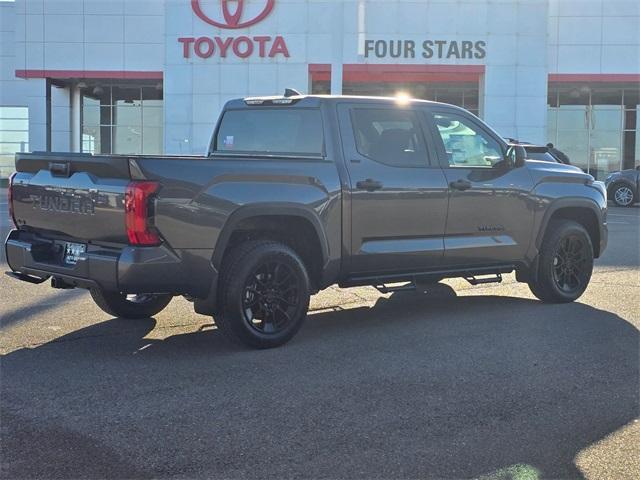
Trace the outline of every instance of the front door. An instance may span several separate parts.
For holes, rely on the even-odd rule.
[[[530,195],[534,183],[526,166],[517,167],[505,160],[506,144],[479,120],[463,111],[437,107],[431,110],[432,127],[431,131],[436,140],[440,159],[449,187],[449,208],[444,240],[445,244],[444,263],[448,266],[479,266],[512,263],[523,258],[531,242],[535,204]]]
[[[350,206],[351,222],[350,243],[351,257],[349,269],[356,276],[362,276],[424,270],[438,267],[441,263],[444,249],[443,240],[447,206],[447,183],[442,170],[435,159],[435,151],[424,139],[425,116],[408,107],[373,104],[360,104],[339,104],[338,109],[345,161],[350,181]]]

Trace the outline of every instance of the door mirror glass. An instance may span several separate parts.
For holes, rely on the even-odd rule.
[[[519,145],[510,145],[505,156],[505,161],[510,167],[517,168],[523,166],[525,163],[526,156],[526,152],[525,148]]]

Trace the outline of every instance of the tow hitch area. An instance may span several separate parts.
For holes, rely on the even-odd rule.
[[[49,276],[43,278],[30,275],[12,271],[8,271],[4,273],[13,278],[30,283],[35,284],[40,284],[47,280]]]
[[[73,284],[68,282],[63,279],[55,277],[54,276],[51,280],[51,286],[52,288],[61,289],[73,289],[77,286]]]

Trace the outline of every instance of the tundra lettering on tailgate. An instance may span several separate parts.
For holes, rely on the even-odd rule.
[[[67,213],[74,213],[86,215],[95,215],[95,207],[93,201],[90,199],[84,199],[79,197],[46,195],[31,195],[33,202],[33,208],[47,211]]]

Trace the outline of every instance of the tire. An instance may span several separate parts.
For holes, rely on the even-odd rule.
[[[172,300],[173,296],[168,294],[143,294],[131,296],[117,292],[111,292],[96,288],[89,289],[92,297],[97,306],[110,315],[123,318],[137,319],[153,317],[164,309]]]
[[[632,187],[623,183],[615,185],[611,189],[611,198],[615,204],[620,207],[629,207],[633,205],[636,201],[637,194]]]
[[[310,281],[304,264],[296,252],[286,245],[273,241],[258,240],[245,242],[231,251],[223,261],[219,294],[220,304],[219,312],[215,319],[216,325],[223,334],[233,342],[257,349],[273,348],[288,342],[298,331],[304,322],[308,310],[310,295]]]
[[[568,220],[552,220],[549,224],[539,253],[537,274],[534,279],[528,283],[533,294],[543,302],[552,303],[566,303],[574,301],[580,297],[586,289],[592,274],[594,258],[592,242],[585,228],[576,222]]]

